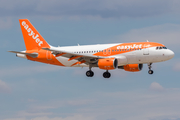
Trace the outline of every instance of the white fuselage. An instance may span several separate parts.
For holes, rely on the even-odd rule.
[[[111,55],[112,51],[112,50],[110,50],[110,52],[107,51],[105,52],[102,53],[109,56],[108,57],[120,58],[118,62],[118,66],[120,66],[128,64],[137,64],[152,63],[166,61],[174,57],[174,53],[171,50],[167,49],[156,49],[156,47],[150,47],[152,48],[147,48],[139,50],[131,51],[124,53],[115,55]],[[92,55],[107,48],[118,45],[119,43],[117,44],[103,44],[91,45],[75,46],[59,47],[55,48],[63,51],[67,51],[73,53],[77,53],[90,56],[94,56]],[[68,58],[67,58],[60,56],[56,58],[59,61],[64,65],[68,67],[69,67],[74,63],[78,61],[76,60],[68,61]],[[73,67],[88,67],[88,65],[84,64],[78,64]],[[113,52],[117,52],[115,51],[113,51]]]

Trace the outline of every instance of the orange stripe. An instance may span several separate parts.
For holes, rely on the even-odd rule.
[[[74,56],[76,57],[72,57],[67,60],[69,61],[83,56]]]
[[[103,50],[103,53],[102,51],[94,54],[92,55],[99,56],[103,56],[108,57],[106,56],[111,56],[119,54],[121,54],[137,50],[142,49],[153,47],[159,46],[163,46],[163,47],[165,46],[159,43],[149,42],[138,42],[136,43],[124,43],[108,48]]]
[[[34,58],[33,58],[29,56],[27,56],[28,61],[29,60],[36,61],[44,63],[51,64],[55,65],[64,66],[61,62],[59,62],[56,58],[51,52],[52,51],[48,51],[46,50],[41,49],[39,50],[29,50],[25,52],[28,53],[38,53],[38,57]]]

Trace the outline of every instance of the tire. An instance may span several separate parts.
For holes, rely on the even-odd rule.
[[[89,77],[93,77],[94,76],[94,72],[89,70],[89,71],[86,72],[86,76]]]
[[[149,74],[153,74],[154,73],[153,70],[149,70],[148,72]]]
[[[110,78],[111,74],[108,72],[104,72],[103,75],[104,78]]]

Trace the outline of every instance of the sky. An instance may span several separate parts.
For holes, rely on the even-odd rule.
[[[180,41],[180,0],[86,0],[33,0],[29,1],[19,0],[0,0],[0,34],[1,38],[0,51],[1,56],[0,69],[0,120],[180,120],[180,82],[179,78],[180,68],[180,53],[179,49]],[[104,79],[102,75],[104,71],[97,68],[92,68],[95,74],[93,78],[88,78],[85,74],[88,68],[72,68],[55,66],[29,61],[15,56],[15,54],[6,52],[10,50],[19,51],[25,50],[25,47],[19,23],[19,19],[26,19],[30,20],[31,22],[46,40],[50,44],[54,46],[71,46],[78,45],[118,43],[131,42],[143,42],[147,40],[164,44],[168,48],[175,52],[175,57],[169,61],[158,63],[153,63],[152,67],[154,71],[154,75],[149,75],[147,66],[145,63],[142,71],[136,73],[132,73],[117,69],[110,71],[111,75],[111,79]]]

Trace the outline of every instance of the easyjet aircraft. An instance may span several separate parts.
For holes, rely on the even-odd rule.
[[[93,67],[97,67],[101,69],[105,70],[103,77],[108,79],[111,75],[108,70],[113,70],[117,68],[119,69],[123,69],[130,72],[137,72],[142,70],[144,64],[148,64],[149,69],[148,73],[153,75],[153,71],[151,68],[152,63],[166,61],[174,57],[174,52],[166,48],[163,44],[152,42],[144,42],[126,43],[108,44],[88,45],[78,46],[56,47],[50,46],[28,20],[29,19],[20,19],[19,21],[24,39],[26,50],[21,52],[13,51],[8,51],[16,54],[16,56],[30,60],[49,64],[67,67],[89,67],[89,71],[86,72],[87,77],[93,77],[94,74],[92,70]]]

